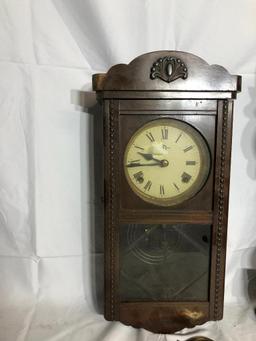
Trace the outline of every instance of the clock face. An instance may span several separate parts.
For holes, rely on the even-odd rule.
[[[128,143],[124,155],[124,169],[126,178],[133,192],[146,202],[161,206],[171,206],[182,202],[194,196],[202,187],[206,181],[209,174],[210,166],[210,153],[206,142],[200,133],[190,125],[182,121],[174,119],[157,119],[146,124],[136,131]]]

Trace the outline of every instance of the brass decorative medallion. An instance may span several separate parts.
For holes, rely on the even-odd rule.
[[[185,79],[188,77],[188,73],[187,68],[185,64],[181,59],[169,56],[165,56],[165,57],[158,59],[153,65],[151,69],[151,73],[150,75],[151,79],[159,78],[164,81],[168,83],[172,82],[179,78]]]

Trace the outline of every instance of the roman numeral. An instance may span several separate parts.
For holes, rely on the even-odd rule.
[[[134,145],[135,148],[142,150],[144,150],[144,148]]]
[[[187,147],[182,151],[187,152],[193,148],[193,146],[192,145]]]
[[[156,141],[155,140],[151,132],[150,132],[146,134],[147,138],[152,142]]]
[[[144,187],[145,190],[149,191],[151,189],[152,183],[150,180],[148,181],[147,181],[146,185]]]
[[[185,172],[183,172],[183,175],[182,173],[181,178],[182,182],[187,183],[189,182],[192,177],[191,175]]]
[[[186,165],[196,165],[196,161],[186,161]]]
[[[182,132],[178,137],[175,142],[176,144],[178,142],[182,135]]]
[[[175,183],[173,183],[174,186],[177,190],[178,192],[180,190],[177,184]]]
[[[167,140],[168,138],[168,128],[165,127],[161,129],[162,137],[162,139]]]
[[[137,182],[142,183],[143,183],[144,179],[144,175],[142,171],[140,171],[138,172],[133,175]]]
[[[131,163],[135,163],[140,162],[140,159],[136,160],[133,160],[129,162]]]
[[[164,195],[165,194],[164,190],[164,186],[162,185],[160,185],[160,195]]]

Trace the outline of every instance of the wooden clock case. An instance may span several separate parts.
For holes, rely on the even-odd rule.
[[[94,74],[93,79],[93,89],[97,92],[98,100],[102,106],[104,125],[104,182],[105,228],[104,232],[105,244],[105,316],[106,320],[116,320],[135,327],[141,327],[157,333],[172,333],[186,327],[192,327],[210,320],[220,320],[223,314],[223,307],[229,188],[233,103],[237,92],[241,90],[241,77],[229,74],[223,67],[216,65],[209,65],[202,59],[192,54],[178,51],[158,51],[139,56],[128,65],[120,64],[114,66],[105,74]],[[193,301],[141,300],[127,301],[120,298],[120,232],[124,225],[133,223],[194,224],[211,224],[210,262],[209,269],[209,292],[207,300]],[[210,173],[204,187],[192,198],[172,207],[161,207],[146,202],[133,193],[124,176],[123,163],[123,156],[126,145],[134,132],[144,124],[154,119],[167,117],[184,120],[201,132],[208,144],[211,155]]]

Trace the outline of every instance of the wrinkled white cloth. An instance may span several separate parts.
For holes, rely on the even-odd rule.
[[[0,341],[91,341],[114,340],[127,341],[184,340],[192,335],[204,335],[219,341],[235,340],[256,341],[256,325],[253,302],[255,295],[256,253],[255,220],[256,184],[256,23],[255,19],[256,2],[251,0],[197,0],[191,1],[165,0],[0,0]],[[95,238],[103,232],[93,212],[101,207],[92,194],[93,169],[91,156],[93,147],[91,134],[92,118],[86,108],[92,103],[91,86],[91,75],[96,72],[104,72],[115,63],[127,63],[142,53],[162,49],[187,51],[196,54],[211,64],[221,64],[232,73],[243,75],[243,89],[235,104],[226,282],[225,309],[224,319],[219,322],[210,322],[186,334],[163,336],[125,326],[117,322],[107,322],[100,313],[102,304],[102,276],[103,252],[102,239]]]

